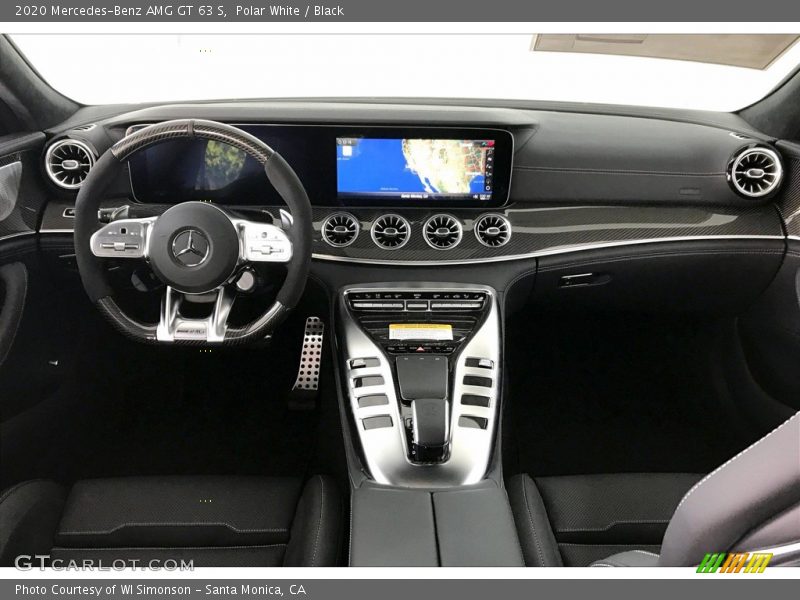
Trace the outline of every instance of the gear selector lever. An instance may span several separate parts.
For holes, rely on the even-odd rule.
[[[412,448],[413,458],[418,462],[442,462],[447,456],[449,441],[449,403],[446,399],[436,398],[414,399],[411,404],[412,414]]]
[[[412,457],[416,462],[442,462],[448,457],[450,409],[448,398],[448,357],[433,355],[412,355],[398,357],[396,361],[396,369],[402,401],[411,403]]]

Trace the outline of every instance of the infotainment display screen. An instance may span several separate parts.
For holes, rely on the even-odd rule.
[[[484,209],[503,205],[508,199],[514,139],[508,131],[486,128],[393,127],[247,124],[238,126],[262,140],[282,155],[296,172],[313,203],[318,206],[361,207],[470,207]],[[141,202],[171,204],[188,200],[198,200],[226,205],[272,206],[284,203],[269,181],[257,160],[235,147],[201,138],[170,140],[144,149],[130,158],[130,181],[135,198]]]
[[[439,139],[371,137],[336,137],[337,193],[340,199],[357,198],[374,198],[378,200],[455,200],[492,201],[494,189],[494,169],[496,140],[492,139]]]

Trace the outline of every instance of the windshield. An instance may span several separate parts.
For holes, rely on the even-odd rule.
[[[722,111],[735,111],[763,98],[800,64],[800,46],[795,35],[648,35],[639,36],[499,35],[315,34],[315,35],[13,35],[13,41],[49,84],[65,95],[81,103],[96,104],[291,97],[417,97],[560,101],[655,106]],[[78,69],[63,62],[65,51],[80,58]]]

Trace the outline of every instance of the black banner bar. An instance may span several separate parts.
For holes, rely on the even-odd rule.
[[[728,600],[750,600],[755,597],[772,598],[795,596],[797,582],[791,579],[776,579],[743,574],[733,575],[706,574],[686,579],[649,580],[645,579],[599,579],[527,579],[485,580],[455,579],[441,580],[399,579],[389,580],[297,579],[279,580],[257,579],[242,580],[148,579],[125,580],[121,579],[33,579],[0,581],[0,597],[7,599],[52,600],[82,600],[86,599],[119,600],[159,600],[173,598],[200,600],[233,599],[268,600],[280,598],[288,600],[345,600],[374,598],[392,600],[457,598],[461,600],[478,600],[564,597],[573,598],[646,598],[650,600],[673,600],[677,598],[724,597]]]
[[[320,0],[315,3],[286,0],[282,2],[223,0],[168,2],[163,3],[134,0],[107,1],[93,0],[32,0],[28,2],[11,0],[0,4],[0,21],[9,22],[315,22],[431,22],[446,23],[529,22],[777,22],[800,21],[800,2],[788,0],[696,0],[670,0],[666,2],[650,2],[643,0],[453,0],[449,1],[411,0],[384,1],[380,0]]]

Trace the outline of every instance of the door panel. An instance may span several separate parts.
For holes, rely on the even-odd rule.
[[[46,195],[40,183],[39,163],[45,135],[41,132],[0,137],[0,262],[3,258],[3,243],[12,238],[35,233],[39,217],[46,200]]]
[[[2,365],[11,348],[21,321],[24,309],[27,290],[27,270],[24,264],[20,262],[15,262],[0,266],[0,365]]]

